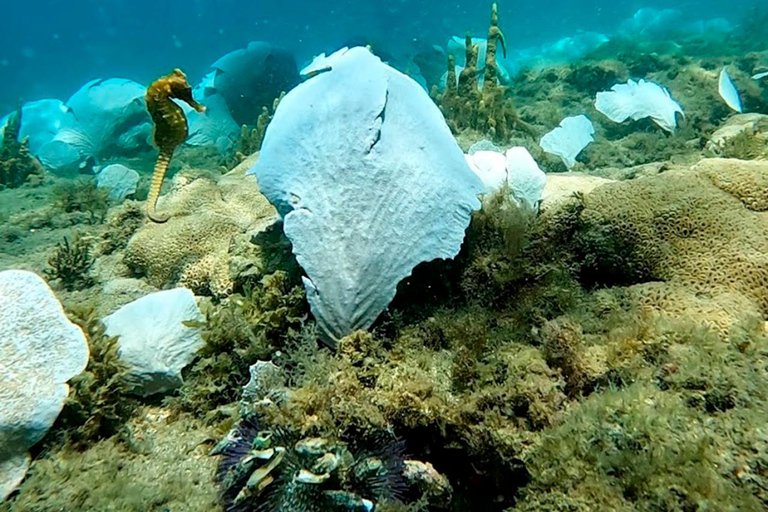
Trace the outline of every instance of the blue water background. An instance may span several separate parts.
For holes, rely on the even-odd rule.
[[[490,1],[472,0],[326,0],[184,0],[77,0],[15,1],[0,1],[0,115],[14,108],[17,102],[48,98],[66,99],[90,78],[124,77],[145,83],[177,66],[183,68],[195,83],[217,58],[254,40],[264,40],[293,50],[299,61],[323,50],[333,50],[351,38],[362,37],[393,54],[406,53],[416,45],[444,44],[451,35],[460,35],[469,30],[482,37],[487,29]],[[725,17],[737,25],[750,8],[767,0],[713,0],[657,1],[587,0],[500,1],[501,23],[513,48],[540,44],[583,31],[614,32],[620,23],[642,7],[676,8],[696,19]]]

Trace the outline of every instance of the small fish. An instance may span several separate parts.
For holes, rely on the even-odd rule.
[[[743,105],[738,91],[727,71],[725,67],[721,71],[719,79],[719,94],[730,108],[739,113],[743,112]]]
[[[762,71],[764,72],[760,72],[752,76],[752,79],[757,80],[768,78],[768,71]]]

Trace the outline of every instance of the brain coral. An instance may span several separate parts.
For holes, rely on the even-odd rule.
[[[620,259],[622,268],[632,274],[630,291],[639,305],[692,317],[726,330],[734,319],[750,312],[768,314],[768,186],[768,162],[751,162],[721,159],[702,160],[689,170],[674,170],[652,177],[606,184],[585,196],[582,217],[591,232],[608,233],[616,247],[626,248]],[[601,264],[599,252],[596,265],[599,272]]]
[[[270,225],[276,217],[276,211],[260,193],[253,177],[246,177],[237,169],[216,181],[212,178],[202,177],[194,178],[183,175],[175,177],[173,190],[160,200],[160,208],[172,215],[171,219],[165,224],[147,223],[133,236],[126,249],[125,262],[135,271],[145,275],[151,284],[160,288],[172,285],[180,285],[190,288],[197,294],[210,294],[216,296],[225,296],[232,292],[233,278],[230,274],[230,249],[235,239]]]

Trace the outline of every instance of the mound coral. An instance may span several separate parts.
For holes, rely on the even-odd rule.
[[[145,275],[151,284],[159,288],[175,285],[187,286],[198,295],[208,294],[220,297],[233,293],[234,279],[230,269],[232,248],[244,244],[252,253],[251,264],[258,266],[260,261],[259,247],[250,242],[251,235],[272,224],[276,215],[274,210],[260,193],[253,177],[245,177],[237,170],[215,181],[211,178],[199,177],[193,180],[183,174],[175,176],[173,191],[160,199],[160,205],[172,218],[164,224],[148,224],[138,230],[128,243],[125,255],[125,263],[137,273]]]
[[[588,249],[582,274],[587,283],[593,278],[599,283],[628,285],[657,281],[665,282],[664,292],[647,285],[633,290],[643,297],[640,303],[671,314],[689,312],[702,321],[711,320],[714,327],[724,330],[733,323],[734,318],[725,321],[721,313],[710,319],[703,313],[717,311],[729,295],[732,306],[721,309],[737,314],[747,301],[754,305],[745,311],[759,310],[763,315],[768,314],[768,226],[765,215],[768,210],[768,165],[764,162],[750,162],[722,159],[702,160],[690,170],[669,171],[658,176],[608,184],[596,189],[585,197],[582,218],[586,226],[581,242]],[[675,288],[688,290],[689,297],[697,297],[696,301],[679,303],[669,299]],[[696,306],[703,300],[716,300],[711,307]]]

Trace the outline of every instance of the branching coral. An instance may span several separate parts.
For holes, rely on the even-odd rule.
[[[277,108],[286,93],[283,93],[274,100],[271,109],[265,106],[263,107],[254,127],[243,125],[241,129],[241,134],[235,150],[234,161],[229,162],[228,168],[232,168],[236,165],[244,161],[248,156],[260,151],[268,125],[272,119]]]
[[[88,273],[94,261],[91,251],[93,246],[92,240],[85,236],[77,235],[70,241],[66,236],[56,247],[48,261],[48,267],[45,272],[49,278],[58,280],[62,287],[70,291],[86,288],[93,284],[92,280]]]
[[[503,142],[509,140],[515,130],[535,137],[536,130],[520,118],[506,87],[499,84],[497,79],[499,72],[496,60],[497,45],[501,44],[506,55],[506,44],[503,34],[498,26],[497,4],[493,3],[491,25],[488,34],[483,88],[479,86],[477,76],[478,46],[472,42],[471,34],[466,35],[466,63],[457,80],[455,61],[451,55],[448,60],[448,71],[445,90],[442,94],[438,94],[437,89],[433,88],[432,95],[439,105],[448,124],[455,134],[468,129],[477,131],[497,141]]]
[[[0,146],[0,188],[15,188],[20,186],[32,175],[42,176],[44,171],[42,165],[37,158],[30,153],[28,147],[28,137],[20,141],[18,139],[21,126],[21,109],[18,109],[10,118],[8,124],[5,128]]]

